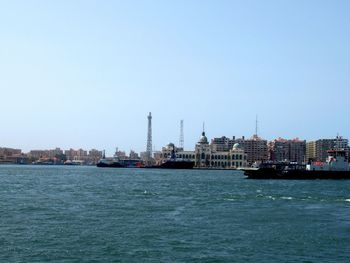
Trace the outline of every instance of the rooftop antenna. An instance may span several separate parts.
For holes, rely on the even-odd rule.
[[[184,130],[183,132],[184,124],[184,120],[181,120],[180,123],[180,132],[179,147],[183,149],[184,149]]]
[[[336,150],[339,150],[340,146],[339,148],[339,133],[337,133],[336,142]]]
[[[255,132],[256,137],[258,137],[258,115],[256,115],[256,119]]]

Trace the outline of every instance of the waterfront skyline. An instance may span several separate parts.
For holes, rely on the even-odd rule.
[[[185,148],[192,149],[199,137],[205,120],[207,137],[254,135],[255,129],[255,115],[259,114],[259,135],[269,141],[278,137],[307,139],[334,138],[337,133],[349,139],[349,125],[344,119],[350,112],[347,103],[350,93],[350,78],[348,72],[350,64],[349,37],[350,19],[347,13],[350,5],[347,1],[294,1],[289,3],[276,1],[219,1],[179,1],[172,3],[157,1],[103,1],[65,1],[55,2],[36,1],[36,6],[26,0],[2,3],[0,45],[1,94],[2,130],[0,134],[0,145],[28,150],[61,147],[106,149],[107,153],[113,153],[116,147],[126,150],[145,151],[147,136],[147,113],[153,112],[153,145],[158,149],[170,142],[178,143],[180,132],[180,120],[184,119]]]

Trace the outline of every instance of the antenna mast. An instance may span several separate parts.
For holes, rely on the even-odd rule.
[[[258,137],[258,115],[256,115],[256,119],[255,132],[256,137]]]
[[[152,157],[152,116],[150,111],[149,114],[147,118],[148,118],[148,129],[147,142],[147,146],[146,150],[147,154],[147,157],[150,158]]]
[[[179,147],[183,149],[184,149],[184,129],[183,131],[184,125],[184,120],[181,120],[180,123],[180,132]]]

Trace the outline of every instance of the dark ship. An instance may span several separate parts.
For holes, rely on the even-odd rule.
[[[113,157],[115,158],[106,158],[104,152],[103,157],[96,165],[97,167],[104,168],[137,168],[141,167],[141,162],[139,159],[121,158]]]
[[[350,168],[348,160],[346,158],[346,152],[343,148],[339,150],[328,150],[328,156],[326,162],[315,162],[308,165],[299,165],[295,163],[261,163],[258,167],[252,168],[248,168],[242,169],[249,180],[250,179],[275,179],[304,180],[327,179],[350,179]]]

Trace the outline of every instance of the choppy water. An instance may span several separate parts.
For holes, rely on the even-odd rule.
[[[350,181],[264,181],[246,180],[240,172],[226,171],[184,171],[129,169],[100,169],[93,167],[0,166],[0,262],[350,262]]]

